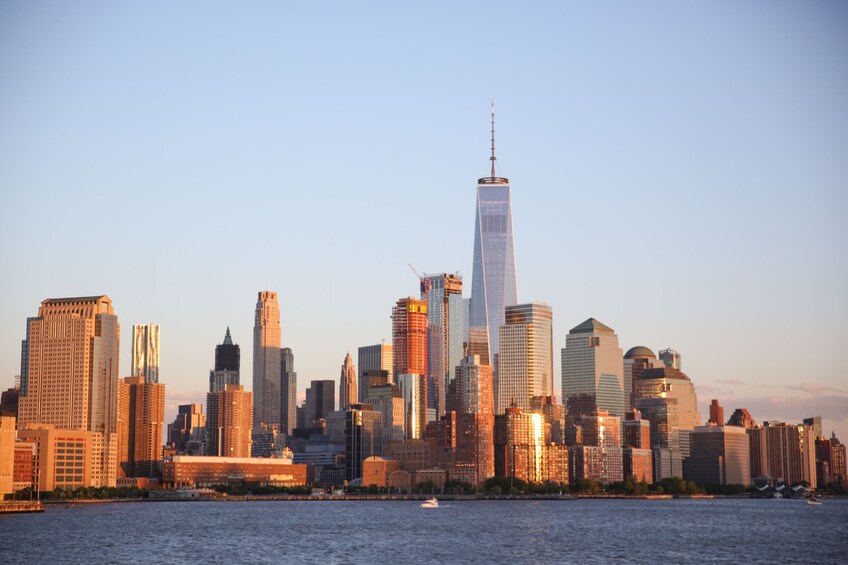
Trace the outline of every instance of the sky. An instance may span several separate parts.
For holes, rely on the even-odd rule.
[[[45,298],[108,294],[122,325],[121,375],[129,375],[132,324],[159,323],[162,329],[160,381],[166,384],[168,422],[179,404],[203,401],[215,352],[228,326],[242,351],[241,383],[251,389],[253,316],[258,290],[276,290],[280,296],[283,346],[293,348],[300,399],[310,380],[337,379],[346,352],[390,338],[390,312],[396,299],[419,292],[410,264],[422,273],[461,272],[470,297],[476,179],[487,173],[491,99],[495,99],[498,174],[511,180],[519,302],[544,301],[554,308],[555,388],[560,391],[560,353],[568,330],[592,316],[616,330],[622,347],[675,348],[695,386],[705,420],[710,399],[717,398],[726,412],[745,406],[758,422],[822,415],[825,430],[848,440],[848,297],[848,3],[835,1],[655,2],[357,2],[54,2],[6,0],[0,4],[0,386],[13,386],[27,322]]]

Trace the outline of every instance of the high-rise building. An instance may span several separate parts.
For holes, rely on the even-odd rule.
[[[177,454],[186,454],[201,455],[205,454],[205,444],[206,416],[203,412],[203,405],[199,403],[178,406],[178,412],[173,423],[168,425],[168,446],[175,450]],[[194,449],[190,446],[190,442],[196,442]]]
[[[456,465],[467,467],[470,472],[466,474],[472,484],[481,484],[487,479],[494,476],[494,414],[492,376],[491,366],[481,364],[479,355],[464,357],[456,373],[456,386],[459,403],[457,418],[456,449]]]
[[[658,368],[664,365],[660,362],[649,348],[642,346],[637,346],[628,350],[624,356],[624,382],[626,391],[625,396],[625,401],[630,404],[627,406],[628,410],[635,405],[635,399],[634,392],[637,388],[637,382],[643,370],[650,368]]]
[[[404,373],[396,375],[398,386],[404,405],[406,435],[408,439],[420,439],[424,437],[427,422],[426,391],[426,377],[421,374],[409,374]]]
[[[288,435],[292,435],[297,425],[297,407],[296,403],[297,391],[297,374],[294,369],[294,357],[291,348],[282,348],[281,353],[281,430]]]
[[[668,349],[659,351],[659,355],[660,361],[662,361],[665,367],[674,369],[681,370],[681,357],[680,353],[673,349]]]
[[[428,323],[426,302],[409,297],[398,300],[392,311],[392,333],[394,358],[393,365],[393,375],[416,374],[427,376],[427,333]]]
[[[260,291],[258,295],[258,300],[255,311],[253,366],[253,395],[254,407],[253,411],[254,427],[258,427],[261,422],[280,425],[281,409],[280,381],[281,377],[281,343],[280,312],[277,293],[272,291]]]
[[[765,448],[765,460],[761,470],[762,474],[777,480],[781,480],[792,486],[804,482],[808,483],[811,488],[815,489],[817,485],[815,458],[815,440],[813,427],[802,424],[794,425],[780,422],[766,421],[761,428],[750,431],[761,437],[760,442],[751,441],[752,450],[756,443],[762,443]]]
[[[724,414],[723,407],[719,404],[717,399],[712,399],[709,409],[710,417],[707,424],[714,426],[720,426],[724,425]]]
[[[369,395],[366,399],[366,403],[371,405],[373,410],[380,412],[382,416],[382,431],[383,453],[387,453],[388,445],[394,441],[403,441],[406,437],[405,403],[398,385],[387,383],[369,387]]]
[[[382,343],[374,345],[358,347],[358,368],[359,372],[358,393],[358,399],[366,399],[368,396],[369,381],[367,373],[370,371],[386,371],[387,377],[389,383],[394,383],[393,362],[393,349],[391,344]]]
[[[119,395],[121,408],[120,421],[125,422],[119,442],[119,463],[125,477],[155,477],[159,475],[159,463],[162,458],[162,439],[164,428],[165,408],[165,384],[149,381],[142,376],[123,378],[119,384],[120,390]]]
[[[553,394],[552,319],[552,308],[546,304],[540,303],[528,303],[505,307],[505,324],[499,328],[499,337],[500,349],[497,375],[495,379],[495,413],[500,414],[514,402],[523,410],[530,410],[531,398],[537,396],[549,396]]]
[[[30,423],[52,425],[61,430],[86,430],[95,433],[91,442],[93,478],[93,486],[114,486],[117,480],[118,418],[118,380],[120,327],[108,296],[51,299],[43,300],[37,317],[27,319],[27,338],[23,348],[22,365],[27,367],[22,377],[18,424],[20,430]]]
[[[676,369],[664,367],[666,368],[648,369],[642,372],[638,381],[638,389],[635,393],[637,399],[658,398],[677,399],[679,443],[683,460],[689,456],[689,437],[696,427],[702,424],[701,417],[697,407],[697,398],[693,384],[687,375]]]
[[[462,278],[457,274],[443,274],[425,275],[421,278],[421,300],[427,303],[428,331],[427,347],[428,371],[428,408],[436,410],[437,416],[443,415],[447,409],[446,402],[446,390],[455,377],[456,368],[464,356],[464,344],[467,340],[467,332],[469,301],[462,298]]]
[[[805,418],[802,421],[803,424],[809,426],[813,428],[814,436],[816,438],[822,438],[824,437],[823,433],[821,416],[813,416],[815,417]]]
[[[749,429],[756,427],[756,423],[747,409],[743,408],[737,408],[733,413],[726,423],[728,425],[739,426]]]
[[[525,411],[514,405],[507,408],[504,414],[495,415],[494,434],[494,454],[495,475],[499,477],[511,477],[535,483],[569,483],[569,466],[568,447],[550,443],[549,431],[542,414]]]
[[[848,470],[846,470],[846,446],[840,442],[836,436],[834,431],[831,438],[827,439],[819,437],[815,440],[817,484],[821,487],[828,487],[831,485],[838,484],[844,487],[848,486]]]
[[[481,355],[481,363],[492,365],[497,373],[497,357],[499,350],[499,329],[504,323],[505,307],[517,304],[517,288],[509,179],[495,176],[494,124],[494,104],[492,104],[491,121],[491,175],[478,179],[477,190],[470,320],[470,353]]]
[[[373,456],[382,456],[382,422],[380,413],[373,410],[369,404],[354,404],[347,410],[343,412],[344,418],[345,460],[345,470],[346,480],[350,481],[362,477],[362,462],[367,458]]]
[[[533,412],[542,415],[546,426],[550,431],[550,442],[559,445],[565,445],[566,414],[564,405],[558,404],[554,395],[547,395],[545,396],[536,396],[531,399],[530,407]]]
[[[697,426],[692,435],[690,455],[683,463],[684,478],[700,484],[719,485],[751,485],[749,439],[743,427],[719,425]]]
[[[623,417],[625,413],[626,397],[629,387],[625,382],[623,371],[622,351],[618,344],[618,338],[612,329],[592,317],[569,331],[566,340],[566,346],[562,351],[562,384],[563,398],[567,401],[569,397],[582,394],[594,396],[598,408],[618,417]]]
[[[228,326],[222,343],[216,346],[215,351],[215,361],[214,368],[210,373],[210,383],[209,392],[215,392],[223,391],[227,385],[231,384],[236,385],[240,385],[240,347],[232,341],[229,327]]]
[[[145,381],[155,383],[159,381],[160,339],[160,326],[157,324],[133,325],[133,340],[131,376],[136,377],[143,377]]]
[[[223,457],[251,457],[251,445],[253,414],[253,393],[245,391],[243,385],[227,385],[223,391],[207,393],[207,455]]]
[[[677,398],[637,398],[635,407],[650,424],[650,447],[654,455],[653,467],[655,483],[665,478],[683,477],[682,460],[680,444],[681,435],[680,430]]]
[[[346,410],[352,404],[356,404],[358,400],[357,395],[356,368],[348,351],[341,368],[339,387],[339,410]]]
[[[322,419],[326,419],[330,413],[335,410],[335,382],[332,380],[313,380],[306,392],[306,405],[305,422],[307,427],[311,427],[315,423]]]
[[[624,447],[640,449],[650,449],[651,445],[650,426],[650,422],[642,417],[641,412],[636,409],[632,409],[625,415],[625,419],[622,423],[622,443]]]

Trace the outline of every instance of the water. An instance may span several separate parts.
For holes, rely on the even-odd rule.
[[[675,563],[844,563],[848,549],[848,499],[827,499],[822,506],[809,506],[802,500],[582,500],[570,501],[446,501],[437,509],[420,509],[417,502],[284,502],[169,502],[92,504],[73,509],[52,505],[45,513],[0,516],[0,563],[404,563],[589,563],[630,562]]]

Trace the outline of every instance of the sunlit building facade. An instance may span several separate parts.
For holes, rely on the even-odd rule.
[[[709,425],[696,427],[691,437],[690,456],[683,461],[684,479],[693,481],[698,484],[713,485],[751,485],[750,452],[750,444],[745,429],[737,426]]]
[[[91,439],[91,465],[94,486],[116,486],[118,460],[118,381],[120,328],[110,300],[107,296],[68,298],[43,300],[37,317],[27,319],[27,338],[23,345],[21,391],[19,402],[18,428],[22,429],[28,424],[50,424],[58,429],[88,431],[98,434]]]
[[[165,384],[157,382],[148,381],[142,376],[121,379],[119,385],[120,411],[119,420],[127,424],[122,425],[119,441],[119,464],[123,477],[159,477],[159,464],[162,458],[162,442],[165,414]]]
[[[566,346],[562,351],[562,384],[563,398],[566,402],[569,397],[582,394],[594,396],[598,409],[606,411],[615,416],[623,417],[627,403],[626,396],[630,386],[626,386],[623,371],[623,357],[617,336],[612,329],[591,317],[576,327],[572,328],[566,338]]]
[[[251,452],[253,409],[253,393],[244,390],[243,385],[227,385],[224,391],[207,393],[207,455],[221,457],[251,457]]]
[[[494,106],[492,106],[492,126],[491,175],[478,179],[477,189],[470,319],[471,353],[480,355],[482,363],[496,367],[496,357],[499,351],[499,329],[504,323],[505,307],[517,304],[517,288],[510,187],[508,178],[496,176],[494,146]]]
[[[480,364],[480,356],[466,356],[461,362],[457,372],[456,384],[459,407],[457,417],[456,459],[455,465],[467,467],[466,477],[471,484],[482,484],[486,479],[495,476],[494,463],[494,415],[492,387],[492,366]]]
[[[350,405],[358,402],[357,394],[356,369],[351,357],[348,352],[341,367],[339,387],[339,410],[346,410]]]
[[[469,302],[462,298],[463,281],[459,274],[443,274],[425,275],[421,278],[421,300],[427,303],[428,333],[427,345],[428,379],[428,408],[436,410],[437,417],[443,415],[447,409],[446,402],[446,392],[449,384],[455,377],[455,371],[463,356],[463,344],[467,339],[467,333]]]
[[[676,369],[664,367],[655,369],[647,369],[642,372],[638,380],[638,389],[635,394],[637,401],[641,399],[660,398],[676,399],[677,403],[679,444],[682,459],[688,458],[690,451],[690,437],[695,428],[702,425],[701,415],[697,407],[697,398],[694,386],[688,376]]]
[[[279,425],[281,416],[281,339],[280,310],[277,291],[259,291],[255,312],[255,320],[253,342],[253,423],[256,428],[262,423]]]
[[[216,346],[215,351],[215,363],[214,368],[210,373],[210,383],[209,392],[216,392],[224,390],[227,384],[231,384],[236,385],[240,384],[240,346],[234,343],[231,336],[229,326],[226,331],[224,339],[222,343]]]
[[[423,439],[427,423],[426,384],[426,377],[422,374],[409,374],[403,373],[397,375],[399,393],[403,399],[406,439]]]
[[[358,362],[357,364],[359,373],[358,392],[358,397],[361,401],[368,398],[368,392],[369,382],[368,373],[371,371],[386,371],[387,382],[394,383],[393,360],[393,344],[382,343],[373,345],[360,347],[358,349]]]
[[[294,368],[294,357],[291,348],[281,348],[281,421],[280,430],[288,435],[292,435],[297,425],[297,408],[296,404],[297,396],[297,374]]]
[[[529,410],[532,397],[553,395],[553,375],[552,308],[545,303],[528,303],[509,306],[505,308],[505,324],[498,329],[500,333],[498,369],[495,392],[495,412],[501,414],[513,401],[522,409]]]
[[[132,342],[133,346],[131,360],[131,376],[144,378],[146,382],[158,383],[159,379],[160,337],[160,326],[156,324],[148,324],[144,325],[133,325],[133,331]]]

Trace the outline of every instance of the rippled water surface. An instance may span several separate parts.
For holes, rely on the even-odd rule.
[[[0,563],[464,563],[601,563],[616,562],[691,563],[848,563],[848,499],[828,499],[822,506],[809,506],[802,500],[583,500],[569,501],[446,501],[437,509],[420,509],[417,502],[285,502],[156,502],[91,504],[75,508],[52,506],[44,513],[0,516]]]

